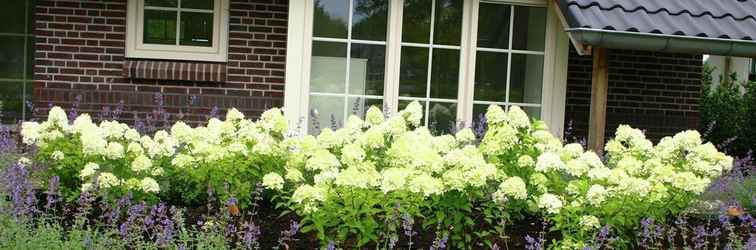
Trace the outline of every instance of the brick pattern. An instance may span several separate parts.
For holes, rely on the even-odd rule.
[[[619,124],[628,124],[646,131],[648,138],[657,139],[687,129],[694,129],[698,127],[702,69],[702,57],[697,55],[673,54],[628,50],[609,50],[609,88],[607,104],[607,138],[611,138]],[[573,49],[570,54],[567,87],[566,126],[572,123],[573,135],[578,138],[587,137],[591,92],[592,57],[588,56],[579,56]]]
[[[125,78],[140,79],[155,79],[162,80],[185,81],[210,82],[215,82],[222,83],[226,81],[226,63],[205,63],[189,62],[167,61],[145,60],[127,60],[124,64],[123,72]]]
[[[159,106],[174,115],[179,114],[187,121],[201,121],[216,107],[221,110],[234,106],[250,116],[258,116],[264,109],[282,105],[283,99],[285,52],[288,0],[231,0],[229,47],[226,82],[220,83],[179,80],[132,79],[125,76],[125,50],[126,0],[38,0],[35,10],[35,54],[33,98],[37,116],[46,114],[50,104],[70,107],[77,103],[81,112],[97,113],[104,107],[114,107],[121,103],[126,111],[122,119],[127,120],[142,119]]]

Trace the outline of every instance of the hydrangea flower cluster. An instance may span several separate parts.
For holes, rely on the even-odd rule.
[[[21,132],[24,143],[37,145],[39,149],[38,160],[48,163],[52,169],[50,174],[60,176],[61,182],[67,184],[78,183],[79,187],[74,190],[65,190],[70,195],[89,190],[96,184],[99,190],[111,190],[123,192],[130,191],[154,194],[160,191],[160,186],[155,179],[163,175],[164,171],[160,166],[153,164],[155,156],[147,153],[152,152],[159,153],[164,156],[171,156],[175,150],[175,146],[165,143],[149,143],[159,139],[159,134],[152,138],[146,136],[141,137],[139,133],[125,124],[114,121],[104,121],[98,124],[94,123],[89,115],[83,114],[77,117],[73,122],[69,121],[65,112],[60,107],[53,107],[48,114],[48,119],[42,123],[32,122],[23,123]]]

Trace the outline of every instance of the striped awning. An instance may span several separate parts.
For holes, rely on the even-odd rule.
[[[226,65],[219,63],[203,63],[191,62],[169,61],[139,60],[128,60],[124,65],[124,71],[125,77],[135,79],[145,79],[168,80],[184,81],[205,82],[225,82],[226,78]]]

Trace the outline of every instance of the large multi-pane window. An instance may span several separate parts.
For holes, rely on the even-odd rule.
[[[546,19],[546,13],[545,8],[488,3],[481,3],[479,10],[475,73],[474,100],[474,117],[478,117],[483,114],[489,105],[494,104],[505,106],[518,105],[532,116],[538,117],[540,113],[542,91]]]
[[[402,28],[401,59],[399,90],[399,108],[404,108],[410,101],[418,101],[423,105],[425,114],[425,125],[437,130],[447,130],[456,125],[458,95],[463,7],[463,0],[405,0],[404,5]]]
[[[26,103],[31,100],[33,53],[33,37],[32,33],[34,0],[15,0],[13,1],[5,1],[0,9],[0,22],[4,23],[0,27],[0,106],[2,123],[12,123],[29,118],[31,114]]]
[[[367,106],[382,106],[384,82],[388,1],[362,0],[315,0],[310,83],[309,106],[313,113],[312,118],[318,120],[310,122],[310,132],[321,126],[330,127],[333,123],[341,124],[349,114],[362,113]]]
[[[309,44],[309,63],[301,70],[308,70],[309,82],[304,87],[307,105],[293,105],[289,107],[307,107],[309,133],[319,133],[317,127],[341,126],[349,114],[361,115],[368,106],[375,105],[394,110],[401,109],[414,100],[420,102],[424,109],[425,125],[438,132],[449,131],[459,124],[470,124],[492,104],[504,106],[518,105],[537,118],[543,109],[544,91],[545,59],[547,55],[547,1],[516,1],[518,2],[467,0],[311,0],[311,31],[311,36],[304,35]]]
[[[130,0],[129,5],[128,16],[127,45],[126,56],[134,58],[163,59],[190,60],[195,61],[226,61],[228,16],[228,0]]]

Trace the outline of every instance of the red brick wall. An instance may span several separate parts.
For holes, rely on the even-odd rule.
[[[108,106],[115,107],[121,100],[126,111],[121,119],[142,119],[156,108],[155,95],[161,95],[164,109],[173,114],[183,114],[185,120],[204,120],[209,112],[215,107],[223,110],[229,107],[235,107],[254,117],[267,108],[282,105],[283,96],[288,0],[231,0],[229,47],[229,59],[227,63],[227,81],[221,83],[145,80],[128,79],[124,77],[125,47],[126,0],[38,0],[35,13],[35,28],[34,103],[38,110],[37,116],[44,115],[50,104],[69,107],[79,102],[79,111],[95,113]]]
[[[698,128],[702,67],[702,57],[698,55],[673,54],[625,50],[610,50],[608,55],[609,65],[609,88],[607,104],[607,138],[612,138],[617,125],[626,124],[645,130],[650,138],[657,139],[684,130]],[[592,60],[590,56],[579,56],[573,49],[570,54],[568,72],[566,116],[565,127],[572,121],[574,134],[577,138],[584,138],[587,134],[590,103]]]

